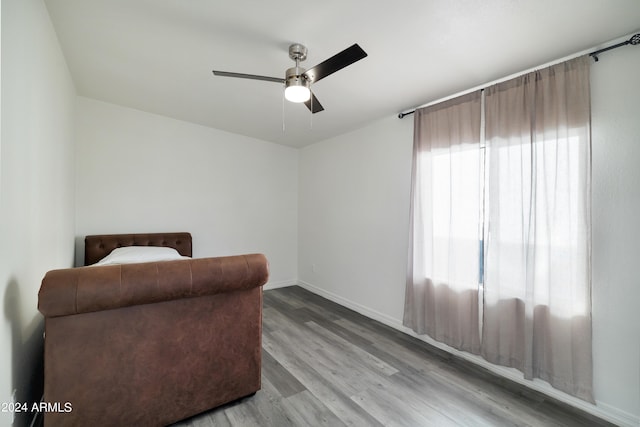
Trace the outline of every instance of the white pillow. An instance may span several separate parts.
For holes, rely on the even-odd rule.
[[[168,247],[144,246],[128,246],[114,249],[111,253],[95,264],[95,266],[138,263],[175,260],[182,259],[188,259],[189,257],[183,256],[178,253],[176,249]]]

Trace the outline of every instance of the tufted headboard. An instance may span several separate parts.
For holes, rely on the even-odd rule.
[[[115,248],[126,246],[165,246],[174,248],[183,256],[192,256],[192,238],[190,233],[186,232],[178,232],[176,233],[159,233],[137,234],[90,235],[85,237],[85,254],[84,265],[87,266],[95,263],[109,254]]]

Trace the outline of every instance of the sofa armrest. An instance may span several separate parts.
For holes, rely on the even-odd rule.
[[[39,294],[38,310],[46,317],[53,317],[106,310],[135,305],[155,303],[169,300],[215,294],[253,288],[264,285],[268,278],[268,262],[263,254],[250,254],[236,256],[188,259],[171,261],[103,266],[92,266],[48,271],[43,279]]]

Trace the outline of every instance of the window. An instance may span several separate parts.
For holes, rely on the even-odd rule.
[[[590,132],[589,62],[586,56],[512,79],[487,88],[483,96],[475,93],[416,111],[415,120],[411,243],[404,320],[405,325],[459,349],[480,354],[491,362],[521,369],[526,378],[538,377],[569,393],[591,402],[590,241]]]

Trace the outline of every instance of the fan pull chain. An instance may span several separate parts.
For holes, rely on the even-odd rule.
[[[313,129],[313,94],[311,95],[310,104],[311,107],[310,112],[310,129]]]
[[[283,84],[282,97],[282,132],[285,133],[285,101],[284,90],[284,86]]]

